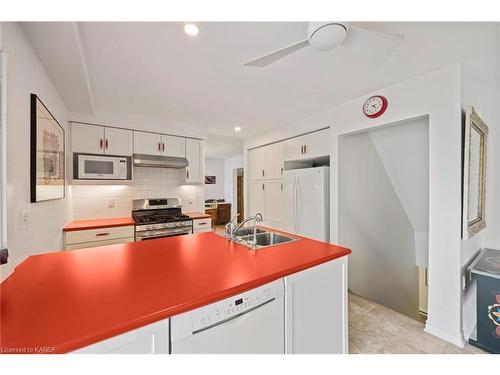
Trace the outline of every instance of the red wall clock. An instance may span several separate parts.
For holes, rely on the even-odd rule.
[[[388,106],[388,100],[383,96],[379,95],[375,95],[367,99],[363,105],[363,112],[367,117],[372,119],[380,117],[386,110]]]

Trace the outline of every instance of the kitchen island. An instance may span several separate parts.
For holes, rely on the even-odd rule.
[[[254,251],[212,232],[63,252],[50,253],[28,257],[1,285],[1,325],[0,348],[2,353],[32,353],[40,348],[49,353],[67,353],[149,325],[169,326],[163,322],[167,319],[293,275],[299,275],[326,263],[340,262],[341,283],[329,286],[323,293],[340,296],[339,316],[330,318],[339,319],[343,345],[341,351],[346,353],[347,323],[347,257],[349,249],[305,238],[289,243]]]

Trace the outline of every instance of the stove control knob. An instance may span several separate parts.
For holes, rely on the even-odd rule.
[[[152,230],[153,229],[151,225],[147,225],[149,226],[146,226],[147,231],[148,230]]]

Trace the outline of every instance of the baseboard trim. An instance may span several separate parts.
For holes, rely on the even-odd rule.
[[[435,327],[433,327],[428,324],[425,325],[424,331],[428,333],[438,337],[455,345],[462,348],[465,346],[466,342],[462,336],[463,335],[454,335],[442,330]]]

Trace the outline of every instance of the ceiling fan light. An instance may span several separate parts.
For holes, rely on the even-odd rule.
[[[308,39],[310,44],[313,48],[317,50],[324,51],[329,50],[334,48],[344,41],[348,29],[347,24],[338,23],[334,22],[326,23],[313,23],[315,22],[309,24],[308,29]]]

